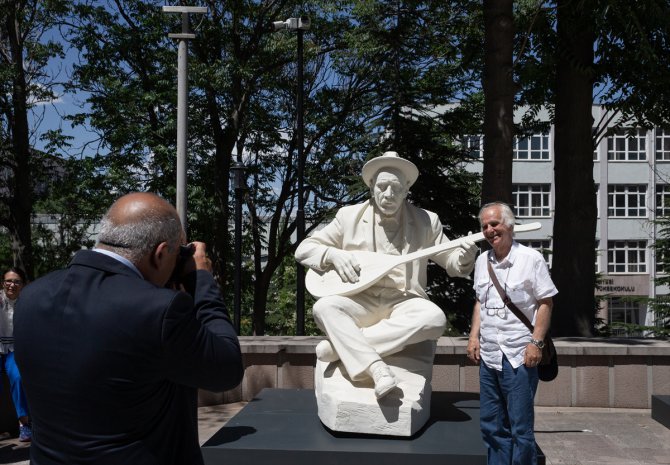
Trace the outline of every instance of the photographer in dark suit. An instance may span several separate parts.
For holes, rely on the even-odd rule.
[[[66,269],[54,272],[27,286],[22,294],[15,320],[16,357],[23,376],[24,387],[31,406],[33,438],[30,454],[32,465],[59,464],[140,464],[145,465],[202,464],[197,428],[197,388],[219,391],[233,388],[241,382],[243,369],[239,344],[211,270],[204,243],[193,242],[194,254],[185,258],[178,282],[182,292],[165,287],[176,267],[185,238],[176,210],[166,201],[151,193],[132,193],[117,199],[103,218],[96,249],[79,251]]]

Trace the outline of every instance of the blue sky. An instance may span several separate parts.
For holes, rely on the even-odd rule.
[[[57,58],[52,58],[46,70],[49,76],[47,80],[55,81],[54,91],[57,99],[49,102],[39,102],[34,105],[29,114],[29,123],[31,131],[31,142],[34,147],[41,150],[45,149],[45,143],[39,138],[48,131],[61,128],[64,134],[73,138],[72,146],[68,153],[73,156],[78,156],[82,154],[89,156],[95,154],[94,150],[83,148],[86,144],[96,139],[96,135],[81,126],[73,127],[70,121],[65,120],[64,116],[73,115],[85,111],[86,93],[80,92],[75,95],[64,93],[61,83],[69,82],[73,65],[77,59],[77,50],[71,49],[56,29],[44,35],[41,40],[49,40],[62,43],[65,48],[65,59]]]

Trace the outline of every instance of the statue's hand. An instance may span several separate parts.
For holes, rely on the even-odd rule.
[[[477,256],[478,251],[479,251],[478,247],[474,241],[468,240],[466,235],[466,239],[461,245],[462,252],[458,260],[458,264],[462,267],[467,267],[471,266],[474,262]],[[471,233],[468,234],[471,235]]]
[[[354,283],[359,282],[360,266],[354,255],[352,253],[331,247],[329,248],[325,258],[326,263],[331,264],[342,280],[344,282]]]

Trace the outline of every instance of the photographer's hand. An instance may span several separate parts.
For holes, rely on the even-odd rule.
[[[195,248],[195,252],[193,256],[193,260],[195,265],[195,270],[205,270],[211,273],[213,270],[212,263],[208,256],[206,252],[206,244],[202,242],[192,242],[192,244]]]
[[[192,256],[184,263],[183,274],[186,275],[197,270],[203,270],[211,272],[213,270],[211,261],[207,255],[206,250],[206,243],[196,241],[189,244],[195,249],[195,250]]]
[[[203,270],[212,273],[213,269],[211,261],[207,255],[206,250],[206,244],[202,242],[193,242],[189,244],[189,246],[193,252],[183,263],[180,275],[177,279],[179,284],[177,288],[194,296],[196,281],[196,270]]]

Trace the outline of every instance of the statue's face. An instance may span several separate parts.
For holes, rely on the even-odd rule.
[[[397,170],[391,169],[383,169],[377,175],[373,187],[372,192],[376,205],[383,215],[388,216],[393,215],[398,212],[404,201],[408,192],[407,184],[402,173]]]

